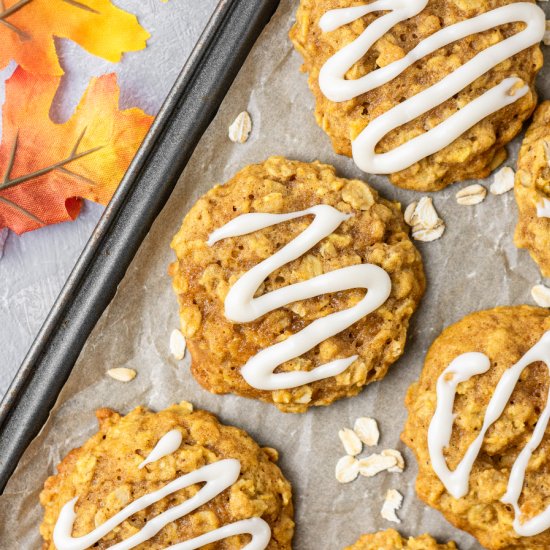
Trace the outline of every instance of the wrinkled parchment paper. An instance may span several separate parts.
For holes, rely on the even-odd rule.
[[[407,536],[428,532],[443,540],[454,539],[462,550],[481,549],[472,537],[450,526],[440,514],[419,503],[414,494],[415,460],[399,439],[406,415],[402,400],[409,385],[418,377],[426,350],[442,329],[470,312],[499,305],[530,303],[530,288],[540,280],[540,273],[525,251],[518,251],[511,241],[517,212],[512,193],[489,197],[478,207],[457,206],[454,196],[463,183],[434,195],[435,205],[448,227],[442,240],[420,245],[430,283],[419,312],[413,320],[407,351],[384,380],[367,387],[361,395],[300,415],[283,414],[272,406],[232,396],[214,396],[199,387],[189,372],[189,357],[178,363],[170,355],[168,342],[171,330],[179,326],[176,300],[166,271],[173,258],[169,243],[191,205],[215,183],[226,181],[241,167],[277,154],[308,161],[318,159],[335,165],[342,176],[365,178],[387,197],[407,204],[420,195],[395,188],[384,177],[365,177],[350,159],[333,154],[328,137],[314,123],[312,98],[304,75],[299,72],[301,61],[286,38],[299,0],[283,0],[271,24],[266,28],[180,180],[176,190],[141,247],[115,297],[92,334],[43,431],[26,452],[0,501],[0,549],[39,549],[38,526],[42,518],[37,496],[46,477],[54,472],[55,464],[71,449],[81,444],[97,429],[93,410],[106,405],[124,413],[141,404],[157,410],[184,399],[215,413],[225,422],[245,428],[260,444],[276,447],[281,453],[280,466],[294,486],[297,530],[294,545],[298,550],[337,550],[355,541],[363,533],[395,526]],[[334,463],[344,454],[337,435],[339,428],[350,427],[358,416],[374,416],[380,423],[382,448],[398,448],[404,453],[407,467],[404,474],[383,474],[342,486],[334,479]],[[236,145],[227,140],[227,128],[239,112],[248,109],[253,119],[253,132],[247,144]],[[405,496],[399,527],[380,518],[380,511],[386,490],[396,488]],[[125,366],[139,371],[135,380],[125,385],[106,376],[106,369]],[[539,79],[539,89],[550,91],[547,69]],[[519,138],[510,148],[510,166],[516,160]]]

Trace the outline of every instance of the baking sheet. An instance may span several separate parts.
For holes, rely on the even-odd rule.
[[[395,526],[406,536],[429,532],[442,540],[454,539],[462,550],[481,549],[472,537],[451,527],[439,514],[420,503],[414,495],[415,461],[398,438],[406,416],[402,401],[407,388],[418,376],[427,347],[443,328],[472,311],[498,305],[530,303],[530,288],[540,280],[540,273],[525,251],[516,250],[512,240],[517,210],[512,193],[497,197],[490,195],[480,206],[468,207],[457,206],[454,196],[463,183],[433,195],[437,210],[448,226],[442,240],[420,245],[428,277],[428,289],[419,312],[413,320],[406,353],[382,381],[367,387],[361,395],[302,415],[286,415],[269,405],[231,396],[214,396],[201,389],[189,373],[189,357],[179,363],[170,356],[168,341],[171,330],[179,326],[177,306],[166,271],[173,257],[169,244],[183,217],[198,197],[216,183],[228,180],[239,168],[277,153],[306,161],[318,159],[336,166],[340,175],[366,179],[384,195],[407,204],[421,195],[395,188],[383,177],[364,176],[349,159],[333,154],[329,140],[313,121],[313,100],[306,83],[306,76],[298,72],[302,61],[286,39],[299,0],[282,0],[279,10],[259,40],[167,204],[130,267],[112,303],[93,332],[43,431],[27,450],[0,500],[0,548],[40,548],[38,528],[42,516],[37,496],[44,481],[62,457],[97,430],[93,410],[106,405],[124,413],[141,404],[158,410],[185,399],[218,415],[223,422],[243,427],[261,444],[276,447],[281,453],[280,466],[294,487],[297,527],[294,547],[301,550],[339,549],[353,542],[363,533]],[[334,478],[334,465],[343,452],[337,433],[342,427],[351,427],[358,416],[372,416],[378,420],[381,431],[380,447],[401,449],[408,464],[404,474],[382,474],[341,486]],[[248,143],[236,146],[227,139],[227,127],[244,108],[251,113],[254,128]],[[396,488],[405,496],[399,527],[379,517],[386,490]],[[105,376],[106,369],[125,366],[137,370],[137,378],[126,385]],[[539,89],[550,93],[549,73],[546,69],[539,78]],[[510,166],[514,164],[519,142],[510,145]]]

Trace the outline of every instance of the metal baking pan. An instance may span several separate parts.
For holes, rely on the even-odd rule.
[[[229,88],[259,35],[277,8],[279,0],[221,0],[170,93],[116,193],[105,211],[19,370],[0,406],[0,489],[1,493],[24,451],[43,426],[90,333],[114,295],[124,274],[155,219],[167,201],[195,148],[217,111]]]

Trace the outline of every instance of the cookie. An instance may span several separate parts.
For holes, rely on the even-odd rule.
[[[518,247],[527,249],[545,277],[550,277],[550,101],[546,101],[540,105],[536,112],[532,123],[527,132],[518,156],[518,167],[515,183],[515,195],[519,211],[519,217],[515,233],[515,243]]]
[[[198,547],[240,549],[253,539],[257,548],[290,549],[294,529],[291,487],[276,465],[278,454],[273,448],[261,448],[242,430],[221,424],[212,414],[204,411],[194,411],[189,403],[184,402],[155,413],[140,406],[124,417],[109,409],[98,410],[99,431],[81,447],[71,451],[58,466],[58,474],[48,478],[40,497],[45,515],[40,530],[44,540],[43,549],[92,548],[106,549],[125,541],[125,548],[160,550],[187,541]]]
[[[375,533],[363,535],[356,543],[343,550],[456,550],[456,546],[454,542],[450,542],[446,544],[438,544],[437,541],[427,534],[422,535],[418,537],[403,538],[398,532],[392,529],[386,530]]]
[[[498,308],[471,314],[443,331],[429,349],[420,379],[408,391],[406,401],[409,414],[402,439],[415,453],[419,467],[416,490],[422,500],[442,513],[451,523],[475,536],[485,548],[492,550],[541,549],[550,547],[550,514],[547,508],[550,502],[550,438],[547,427],[550,356],[550,311],[528,306]]]
[[[454,182],[472,178],[484,178],[506,159],[505,145],[517,135],[538,102],[533,82],[544,61],[539,46],[544,33],[544,12],[535,5],[513,5],[512,0],[482,0],[474,2],[462,0],[413,0],[396,4],[389,12],[376,11],[377,4],[349,0],[301,0],[290,37],[304,60],[303,68],[309,75],[309,85],[315,97],[317,122],[330,138],[337,153],[353,157],[360,168],[369,173],[388,174],[395,185],[417,191],[437,191]],[[521,45],[512,43],[521,32]]]
[[[383,378],[390,365],[403,353],[409,321],[423,294],[425,283],[421,257],[410,239],[399,205],[384,199],[363,181],[338,178],[333,167],[316,162],[310,164],[274,157],[263,163],[246,167],[224,185],[214,187],[193,206],[171,244],[178,258],[170,269],[179,302],[182,329],[192,356],[192,373],[202,386],[217,394],[232,393],[273,403],[286,412],[302,412],[312,405],[327,405],[340,398],[355,395],[368,383]]]

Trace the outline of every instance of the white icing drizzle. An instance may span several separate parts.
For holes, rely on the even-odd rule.
[[[373,44],[397,24],[418,14],[427,6],[429,0],[379,0],[366,5],[329,11],[320,19],[320,28],[327,33],[373,12],[389,11],[371,23],[357,39],[340,50],[325,63],[320,72],[319,83],[323,94],[332,101],[341,102],[349,100],[390,82],[417,61],[443,47],[468,36],[488,30],[507,23],[523,22],[527,25],[524,30],[482,51],[469,61],[434,85],[401,103],[372,121],[352,143],[353,156],[356,163],[363,171],[376,174],[389,174],[405,169],[424,158],[441,150],[477,123],[493,113],[515,102],[528,93],[529,87],[516,77],[507,78],[429,131],[386,153],[376,155],[375,147],[388,133],[420,116],[451,98],[502,61],[540,42],[545,33],[545,14],[537,5],[525,2],[509,4],[439,30],[422,41],[402,58],[355,80],[346,80],[345,76],[349,69],[369,51]]]
[[[88,534],[77,538],[71,537],[76,516],[75,507],[78,496],[64,505],[54,528],[53,539],[57,550],[84,550],[95,544],[132,515],[137,513],[177,491],[198,483],[206,483],[193,497],[178,505],[171,508],[149,520],[142,529],[130,537],[110,547],[110,550],[129,550],[145,542],[157,534],[168,524],[188,514],[214,498],[236,482],[240,473],[240,461],[232,459],[225,459],[206,466],[178,478],[156,491],[145,495],[132,502],[114,516]],[[252,518],[233,523],[187,541],[170,546],[165,550],[193,550],[228,537],[241,534],[251,534],[252,540],[242,550],[265,550],[271,537],[270,526],[260,518]]]
[[[512,394],[523,371],[531,364],[538,361],[545,362],[550,372],[550,330],[516,363],[504,372],[496,387],[486,411],[482,427],[477,437],[468,448],[463,458],[454,471],[449,471],[443,451],[450,443],[452,428],[454,420],[453,409],[457,385],[473,376],[487,372],[490,367],[490,360],[486,355],[479,353],[466,353],[453,360],[437,380],[437,406],[428,431],[428,444],[430,457],[433,469],[449,493],[455,498],[461,498],[468,493],[471,470],[480,450],[487,431],[501,416]],[[506,493],[500,501],[512,505],[515,511],[514,530],[521,536],[532,536],[550,528],[550,506],[538,515],[522,523],[519,501],[524,482],[526,469],[533,453],[539,446],[544,436],[550,417],[550,397],[548,395],[546,405],[537,422],[531,438],[519,455],[512,467]]]
[[[180,447],[182,440],[182,435],[180,431],[176,430],[172,430],[161,438],[147,457],[141,463],[138,468],[141,469],[147,465],[173,453]]]
[[[542,202],[538,204],[537,205],[537,216],[541,218],[550,218],[550,200],[546,198],[543,198]]]
[[[212,245],[223,239],[240,236],[290,220],[313,214],[314,219],[307,229],[276,253],[251,269],[234,284],[225,299],[225,316],[232,321],[242,323],[253,321],[267,313],[294,302],[329,293],[359,288],[369,290],[364,298],[352,308],[315,320],[300,332],[261,351],[247,361],[241,370],[243,377],[250,386],[263,390],[275,390],[292,388],[337,375],[344,371],[357,359],[357,355],[332,361],[307,372],[294,372],[273,373],[278,366],[307,352],[325,340],[344,330],[382,305],[391,293],[391,280],[387,273],[379,267],[371,264],[356,265],[336,270],[299,283],[293,284],[254,298],[259,287],[270,274],[284,265],[300,257],[339,227],[349,216],[328,205],[317,205],[306,210],[285,214],[252,213],[239,216],[211,234],[207,244]]]

